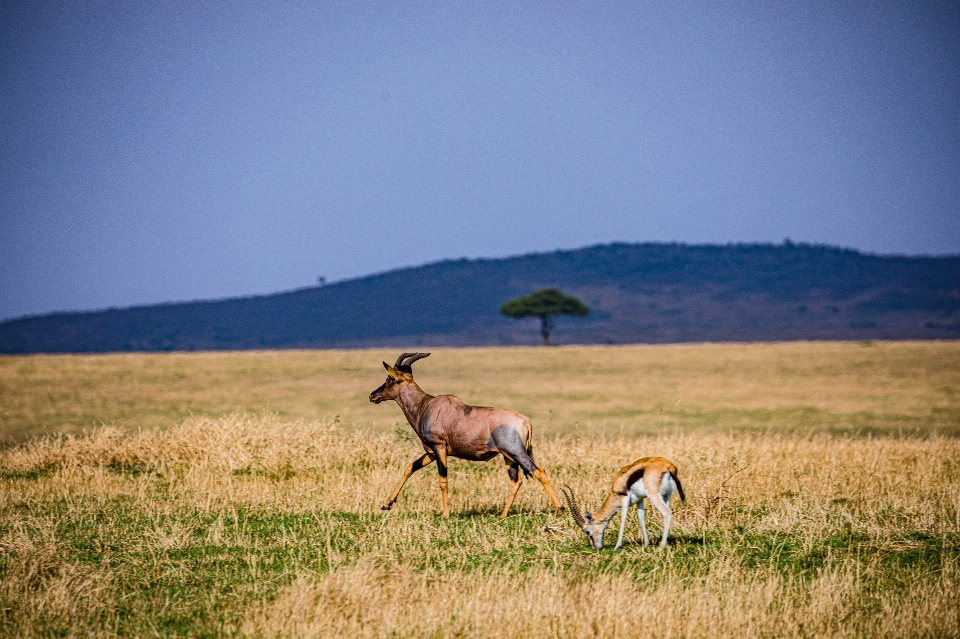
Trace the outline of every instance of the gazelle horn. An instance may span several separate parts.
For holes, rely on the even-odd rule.
[[[582,515],[579,510],[579,507],[572,489],[568,485],[564,485],[563,491],[571,513],[575,521],[581,528],[585,526],[585,522]]]

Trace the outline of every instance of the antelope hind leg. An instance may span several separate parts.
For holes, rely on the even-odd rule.
[[[662,514],[664,521],[662,538],[658,548],[661,550],[667,546],[668,535],[672,518],[672,512],[669,503],[665,502],[661,499],[659,494],[649,494],[650,501],[658,511]]]
[[[561,503],[553,489],[549,481],[545,472],[542,469],[538,468],[530,474],[541,482],[554,504],[558,514],[563,514],[564,509]]]
[[[401,480],[386,502],[381,508],[383,510],[390,510],[395,503],[402,488],[411,475],[431,463],[436,459],[433,455],[426,453],[410,464],[405,471]]]
[[[491,432],[491,437],[497,448],[504,456],[511,459],[525,471],[537,479],[544,487],[556,507],[558,514],[562,514],[564,510],[562,504],[550,484],[545,472],[535,464],[532,458],[531,451],[527,450],[519,434],[512,428],[508,426],[499,426]]]
[[[508,474],[512,482],[512,486],[505,506],[500,516],[501,519],[506,517],[514,501],[516,495],[524,479],[519,471],[519,464],[505,457],[504,459],[508,466]]]

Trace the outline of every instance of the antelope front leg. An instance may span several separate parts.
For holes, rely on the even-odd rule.
[[[617,543],[613,550],[619,549],[622,545],[627,519],[628,510],[630,506],[630,500],[629,496],[624,496],[622,500],[621,509],[621,517],[620,528]]]
[[[645,512],[643,499],[640,499],[638,503],[638,520],[640,524],[642,532],[643,540],[643,546],[645,547],[649,545],[649,539],[647,531],[645,524]]]
[[[442,517],[449,517],[448,497],[447,478],[447,454],[443,445],[436,446],[439,480],[441,490],[443,510]]]
[[[386,502],[381,508],[383,510],[390,510],[396,501],[399,494],[402,488],[411,475],[431,463],[436,459],[433,455],[426,453],[410,464],[405,471],[401,480]]]

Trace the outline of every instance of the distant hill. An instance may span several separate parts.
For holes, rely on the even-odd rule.
[[[263,348],[537,344],[539,339],[537,320],[516,321],[500,316],[497,309],[507,300],[541,287],[556,287],[583,300],[593,310],[587,319],[561,319],[551,338],[558,343],[606,343],[839,339],[960,339],[960,258],[878,256],[830,247],[787,243],[780,245],[615,244],[502,259],[451,260],[310,288],[265,296],[29,317],[0,323],[0,353],[258,349]]]

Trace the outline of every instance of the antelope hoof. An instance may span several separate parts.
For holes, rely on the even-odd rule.
[[[380,507],[382,508],[380,509],[386,511],[391,510],[392,506],[395,502],[396,501],[391,501],[386,504]]]

